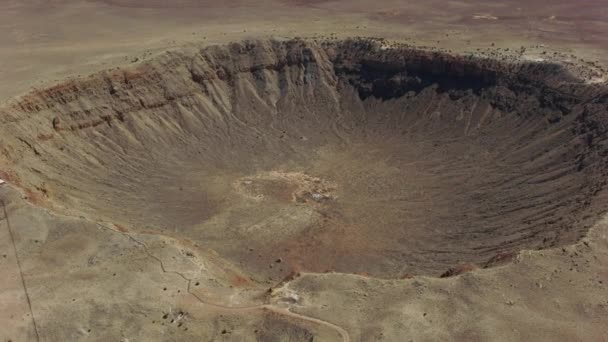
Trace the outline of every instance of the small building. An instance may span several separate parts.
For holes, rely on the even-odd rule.
[[[0,179],[0,186],[4,185],[6,182],[4,180]]]

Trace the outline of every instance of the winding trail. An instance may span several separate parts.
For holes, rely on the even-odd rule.
[[[264,304],[248,306],[228,306],[206,301],[191,291],[191,284],[192,280],[179,272],[166,269],[162,260],[150,252],[147,246],[144,242],[138,240],[131,235],[113,228],[109,225],[97,222],[97,225],[102,228],[122,235],[126,237],[142,248],[148,256],[158,262],[163,273],[169,273],[176,274],[187,282],[187,292],[195,298],[202,304],[222,310],[239,313],[246,313],[259,310],[271,312],[293,318],[317,324],[331,329],[337,332],[341,337],[343,342],[351,342],[350,336],[344,328],[330,322],[320,319],[292,312],[287,308],[279,307],[269,304]]]
[[[11,241],[13,247],[17,265],[19,270],[19,273],[23,288],[26,298],[31,317],[32,322],[36,338],[36,341],[40,341],[40,337],[37,324],[35,318],[33,311],[29,293],[27,288],[26,283],[17,249],[15,242],[14,236],[10,222],[8,214],[4,200],[0,199],[0,203],[2,204],[4,216]]]

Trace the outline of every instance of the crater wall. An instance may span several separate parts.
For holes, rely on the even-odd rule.
[[[439,275],[459,265],[486,267],[508,260],[517,250],[544,248],[572,243],[584,235],[605,210],[607,86],[586,84],[556,65],[537,63],[510,63],[410,49],[367,40],[325,42],[293,41],[252,41],[203,48],[195,53],[175,51],[128,69],[114,69],[29,93],[0,109],[0,177],[21,188],[32,203],[63,213],[113,223],[135,232],[173,236],[213,250],[250,273],[255,280],[280,279],[297,270],[362,273],[389,278],[420,274]]]

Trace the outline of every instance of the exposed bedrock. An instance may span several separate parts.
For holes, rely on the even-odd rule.
[[[155,60],[126,69],[115,69],[30,93],[4,106],[0,116],[0,176],[23,189],[32,202],[62,213],[109,222],[132,232],[168,235],[215,251],[259,280],[281,279],[294,270],[365,273],[381,277],[400,277],[419,274],[438,276],[450,268],[485,267],[504,261],[520,249],[547,248],[571,243],[582,237],[606,209],[603,187],[606,183],[608,94],[606,86],[585,84],[556,65],[532,63],[513,64],[385,46],[373,41],[310,42],[298,41],[254,41],[202,48],[198,53],[168,52]]]

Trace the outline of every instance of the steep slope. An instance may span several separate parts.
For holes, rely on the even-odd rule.
[[[32,202],[59,212],[112,223],[123,229],[170,236],[219,253],[259,282],[280,280],[295,270],[367,273],[381,277],[400,277],[415,274],[439,275],[458,264],[494,265],[522,248],[541,248],[572,243],[583,235],[605,209],[606,128],[608,92],[604,86],[583,84],[554,64],[513,64],[385,46],[378,42],[357,40],[326,43],[298,41],[252,41],[204,48],[196,53],[169,52],[155,60],[127,69],[111,70],[28,94],[0,110],[1,177],[22,188]]]

